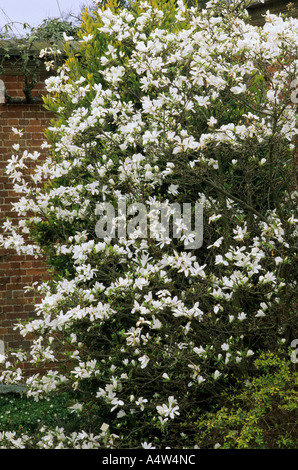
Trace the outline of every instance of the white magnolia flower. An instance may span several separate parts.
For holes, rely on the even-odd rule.
[[[63,37],[66,42],[71,41],[75,40],[74,39],[74,37],[72,36],[67,36],[67,35],[64,31],[63,33]]]
[[[220,237],[220,238],[216,240],[213,244],[208,246],[207,249],[213,248],[214,247],[218,247],[222,244],[223,238],[224,237]]]
[[[200,355],[204,353],[205,351],[203,347],[201,345],[198,349],[198,347],[194,347],[193,350],[196,354]]]
[[[147,365],[150,359],[149,358],[147,355],[143,355],[143,356],[138,358],[138,359],[141,364],[141,368],[144,369]]]
[[[238,317],[237,315],[238,320],[242,321],[246,319],[247,317],[247,315],[243,312],[242,312],[238,314]]]
[[[240,94],[245,92],[247,88],[245,84],[241,84],[243,85],[239,85],[237,86],[231,87],[230,91],[235,94]]]
[[[78,412],[82,411],[83,407],[83,405],[79,403],[77,403],[73,405],[69,408],[73,411],[71,412]]]
[[[264,310],[259,309],[256,315],[254,316],[257,317],[264,317],[267,315],[262,311]]]
[[[207,120],[207,123],[209,127],[215,127],[213,126],[217,123],[217,119],[215,119],[212,115],[211,118]]]
[[[142,398],[144,397],[139,397],[138,400],[135,401],[135,403],[139,406],[142,411],[143,411],[145,407],[144,404],[148,402],[148,399]]]
[[[177,195],[178,193],[178,189],[179,185],[171,184],[168,189],[168,192],[173,195]]]
[[[86,42],[86,43],[91,41],[93,39],[93,35],[91,34],[90,34],[86,36],[83,36],[82,40],[83,38],[82,42]]]
[[[223,374],[217,370],[216,370],[213,375],[214,380],[216,380]]]
[[[203,376],[199,375],[196,377],[196,379],[198,383],[199,384],[200,384],[206,381],[206,380]]]
[[[215,264],[222,264],[227,266],[229,265],[228,261],[224,260],[222,255],[217,255],[215,260]]]
[[[152,443],[149,442],[149,443],[145,441],[146,442],[141,443],[142,448],[147,449],[155,449],[155,448]]]
[[[173,396],[169,396],[168,399],[168,405],[164,404],[160,406],[157,406],[156,408],[161,417],[162,417],[174,419],[175,415],[179,415],[179,407],[177,401],[178,400],[175,400]]]
[[[23,135],[23,129],[21,130],[14,127],[12,127],[12,131],[14,134],[20,136],[18,137],[22,137]]]

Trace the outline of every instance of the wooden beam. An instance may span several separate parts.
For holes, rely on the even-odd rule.
[[[285,0],[264,0],[263,3],[259,1],[251,4],[247,9],[251,18],[251,24],[258,26],[261,26],[265,24],[264,16],[268,10],[273,14],[277,15],[282,14],[297,18],[298,16],[298,0],[291,0],[293,1]]]

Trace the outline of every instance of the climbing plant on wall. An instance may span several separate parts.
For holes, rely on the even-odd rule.
[[[27,103],[42,102],[42,97],[32,97],[32,91],[35,87],[42,76],[49,72],[45,67],[43,57],[43,51],[46,50],[48,55],[51,55],[51,73],[61,65],[63,61],[63,45],[62,43],[64,35],[76,37],[76,33],[78,29],[78,23],[57,18],[46,19],[36,28],[31,27],[27,24],[23,25],[28,32],[21,38],[14,35],[14,31],[11,25],[7,25],[5,29],[0,36],[0,75],[5,75],[7,71],[7,67],[13,67],[18,70],[18,73],[24,77],[24,85],[23,90],[24,94],[24,98],[15,98],[6,93],[6,102],[11,103]]]

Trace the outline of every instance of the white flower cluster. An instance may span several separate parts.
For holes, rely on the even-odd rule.
[[[153,8],[150,2],[141,2],[138,15],[126,8],[116,13],[107,8],[97,9],[94,32],[86,31],[81,42],[82,53],[94,54],[89,73],[81,69],[82,76],[78,77],[79,61],[73,71],[71,60],[46,82],[53,106],[60,117],[48,130],[50,154],[41,161],[39,153],[19,152],[18,146],[8,163],[7,171],[20,198],[13,206],[19,217],[18,222],[6,221],[0,242],[5,247],[27,255],[47,255],[59,273],[51,282],[43,282],[36,288],[42,298],[36,305],[36,318],[17,326],[23,336],[37,334],[28,357],[31,362],[41,363],[66,361],[68,373],[51,371],[23,379],[31,395],[37,399],[62,385],[80,391],[88,381],[96,386],[91,398],[109,407],[112,420],[117,415],[117,432],[122,440],[125,418],[143,416],[154,426],[170,426],[172,421],[181,420],[202,389],[209,393],[234,370],[255,355],[252,331],[259,331],[260,342],[274,326],[275,311],[279,311],[292,237],[296,221],[287,191],[276,193],[286,186],[293,153],[292,141],[297,134],[295,110],[288,98],[291,92],[287,85],[297,72],[298,21],[267,14],[264,29],[251,26],[243,16],[221,15],[214,0],[201,14],[194,8],[188,9],[178,0],[172,25],[166,27],[164,11]],[[185,251],[182,244],[161,233],[160,224],[152,225],[150,237],[95,239],[95,206],[106,201],[121,201],[167,204],[171,201],[187,202],[188,198],[203,204],[207,223],[204,235],[206,241],[201,250]],[[96,447],[102,439],[83,433],[67,438],[63,430],[47,431],[37,447]],[[22,371],[9,363],[2,375],[2,381],[22,380]],[[49,241],[28,243],[28,235],[40,232]],[[24,445],[15,435],[0,435],[0,442],[8,439],[16,447]],[[102,39],[100,47],[93,49],[97,34]],[[111,434],[105,444],[111,446],[115,437]],[[278,329],[275,338],[276,343],[284,333]],[[82,401],[73,411],[85,409]],[[292,277],[287,288],[295,287]],[[283,67],[285,55],[290,58]]]
[[[5,431],[0,433],[0,448],[5,449],[8,445],[9,448],[18,449],[34,448],[39,449],[85,449],[114,448],[114,442],[119,436],[111,434],[103,427],[101,435],[96,435],[82,431],[69,434],[65,433],[64,429],[57,427],[54,429],[49,429],[42,427],[37,436],[34,437],[24,434],[20,437],[14,432]]]

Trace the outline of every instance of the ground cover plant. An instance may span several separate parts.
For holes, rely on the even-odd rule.
[[[1,395],[0,400],[0,412],[1,432],[21,431],[25,433],[33,435],[43,426],[49,426],[55,428],[56,426],[63,427],[67,426],[72,420],[73,415],[68,407],[67,408],[69,397],[62,394],[58,396],[45,399],[36,402],[33,398],[28,398],[17,393],[13,393],[9,392]]]
[[[48,94],[44,105],[56,116],[47,130],[43,146],[49,156],[41,160],[38,152],[30,153],[15,143],[7,171],[20,197],[14,207],[20,218],[18,223],[5,222],[1,245],[29,255],[45,257],[52,270],[52,280],[31,287],[43,298],[36,304],[35,317],[18,325],[22,336],[33,335],[31,351],[15,351],[13,359],[2,356],[2,382],[25,384],[28,396],[37,401],[59,391],[70,393],[69,406],[89,426],[70,432],[61,427],[43,428],[37,436],[2,434],[4,445],[32,447],[189,448],[211,446],[270,446],[270,440],[226,439],[216,430],[217,442],[213,442],[206,429],[213,412],[217,412],[217,426],[222,426],[222,400],[228,389],[240,397],[230,409],[236,413],[241,396],[252,394],[250,382],[260,387],[258,361],[265,354],[273,354],[283,374],[285,362],[294,381],[295,360],[290,355],[292,344],[298,337],[296,303],[297,194],[295,176],[295,141],[297,134],[297,58],[298,20],[267,14],[264,28],[250,26],[245,2],[210,1],[202,11],[179,2],[151,0],[123,8],[111,2],[83,14],[79,36],[80,50],[72,49],[72,39],[64,35],[67,60],[46,83]],[[27,377],[20,366],[25,360],[48,371]],[[190,207],[190,218],[199,224],[189,231],[185,207]],[[239,422],[231,420],[237,432],[241,434]],[[295,436],[284,436],[290,447]]]

